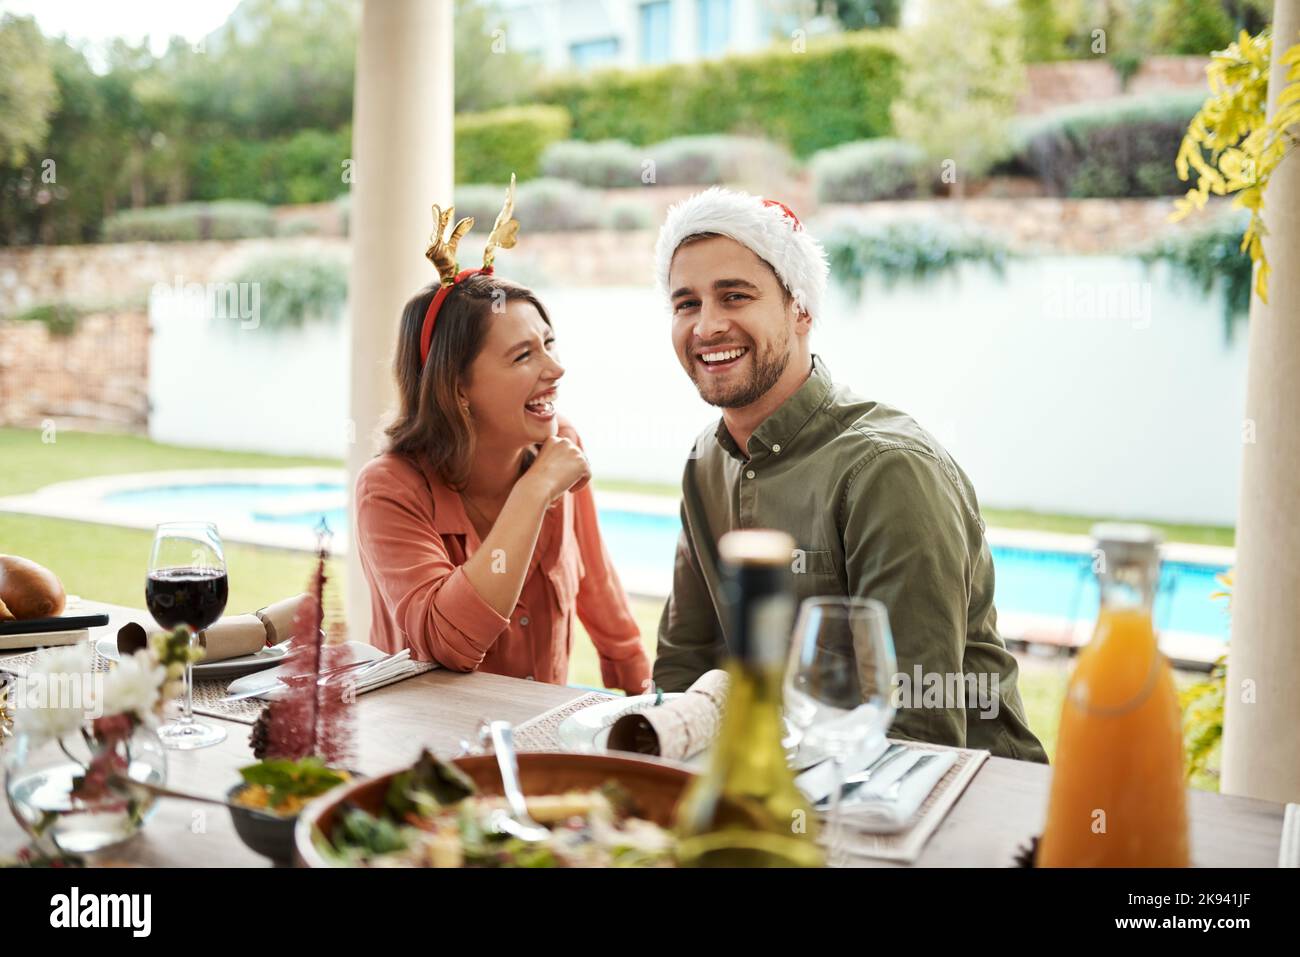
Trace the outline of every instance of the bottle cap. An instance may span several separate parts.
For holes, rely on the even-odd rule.
[[[1100,523],[1093,526],[1091,533],[1098,547],[1114,562],[1121,564],[1150,560],[1158,555],[1163,538],[1158,530],[1147,525],[1128,523]]]

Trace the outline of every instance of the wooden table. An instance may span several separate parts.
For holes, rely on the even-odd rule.
[[[456,753],[462,740],[472,739],[481,719],[504,719],[516,724],[582,695],[582,690],[486,674],[463,674],[436,670],[358,697],[356,770],[375,775],[410,763],[424,746],[445,754]],[[1042,829],[1051,773],[1044,765],[990,757],[933,836],[917,864],[921,866],[1006,866],[1015,848]],[[104,853],[104,858],[119,862],[166,867],[267,866],[268,862],[243,846],[225,809],[164,799],[139,837]],[[1194,864],[1201,866],[1276,867],[1284,809],[1281,804],[1190,790],[1189,799]],[[194,751],[168,751],[168,784],[176,788],[219,795],[238,781],[238,768],[253,761],[248,743],[249,725],[201,716],[228,729],[227,739],[218,745]],[[6,808],[0,811],[0,855],[11,854],[26,843],[26,837]],[[92,640],[113,632],[129,619],[152,625],[146,612],[117,606],[95,605],[111,615],[110,626],[92,631]]]

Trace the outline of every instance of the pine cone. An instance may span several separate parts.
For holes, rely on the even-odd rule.
[[[253,725],[250,733],[249,742],[255,758],[262,761],[266,757],[270,726],[270,706],[266,705]]]

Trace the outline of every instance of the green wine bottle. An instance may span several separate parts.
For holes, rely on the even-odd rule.
[[[765,529],[728,532],[718,543],[724,571],[723,590],[730,621],[728,640],[730,686],[724,715],[709,769],[691,785],[677,809],[678,861],[683,866],[750,867],[808,867],[824,865],[824,855],[816,842],[816,819],[793,781],[783,750],[782,677],[795,613],[789,566],[796,542],[784,533]]]

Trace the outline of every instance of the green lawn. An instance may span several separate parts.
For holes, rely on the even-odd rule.
[[[338,461],[183,448],[155,443],[140,437],[59,431],[53,442],[43,442],[40,431],[0,429],[0,495],[22,494],[54,482],[108,474],[185,468],[340,466]],[[23,555],[56,571],[69,593],[114,603],[140,607],[151,536],[150,532],[0,512],[0,553]],[[235,611],[251,610],[305,588],[313,562],[306,553],[231,544],[226,547],[231,586],[229,608]],[[1021,655],[1020,688],[1031,726],[1052,755],[1068,666],[1063,659]],[[1034,513],[985,511],[989,525],[1086,533],[1093,519],[1039,515]],[[571,660],[570,681],[574,684],[601,687],[599,663],[590,641],[579,627]],[[1162,525],[1169,540],[1232,544],[1232,529]],[[632,606],[652,658],[661,602],[635,599]],[[602,488],[673,495],[674,488],[647,483],[605,482]],[[339,598],[344,593],[337,580],[343,573],[342,562],[330,569]]]

